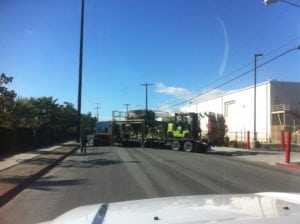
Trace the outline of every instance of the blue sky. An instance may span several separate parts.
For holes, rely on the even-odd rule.
[[[100,107],[99,114],[101,120],[110,119],[113,110],[125,110],[124,104],[130,104],[129,109],[143,109],[145,105],[145,88],[140,83],[151,83],[148,89],[148,108],[153,109],[169,110],[177,108],[170,107],[209,90],[214,89],[210,94],[215,94],[248,86],[253,85],[253,72],[216,89],[216,87],[252,68],[255,53],[263,53],[264,57],[258,59],[258,65],[300,44],[300,9],[281,2],[267,6],[263,5],[263,0],[139,0],[85,0],[85,19],[83,65],[82,106],[82,113],[90,112],[95,115],[98,102]],[[80,15],[81,0],[0,0],[0,7],[0,72],[15,78],[9,88],[16,90],[19,97],[31,97],[52,96],[60,102],[70,102],[77,106],[79,51]],[[271,79],[300,82],[300,51],[293,51],[257,70],[257,81],[262,82]]]

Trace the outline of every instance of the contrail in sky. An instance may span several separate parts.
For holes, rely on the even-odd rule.
[[[229,46],[228,41],[228,37],[226,28],[223,21],[222,21],[220,17],[216,16],[218,17],[216,17],[222,29],[224,36],[225,43],[224,52],[223,60],[221,66],[219,73],[219,76],[222,77],[224,72],[228,56],[228,48]]]

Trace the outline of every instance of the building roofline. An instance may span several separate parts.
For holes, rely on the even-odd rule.
[[[217,96],[213,96],[207,99],[204,99],[197,102],[198,103],[200,103],[215,99],[221,97],[222,97],[239,92],[244,91],[248,89],[254,88],[254,85],[252,85],[239,89],[231,90],[227,91],[224,93]],[[269,80],[262,82],[256,84],[257,87],[260,86],[273,83],[287,83],[300,84],[300,82],[284,81],[279,81],[275,79],[269,79]]]

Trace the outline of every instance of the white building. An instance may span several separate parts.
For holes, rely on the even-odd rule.
[[[300,82],[286,82],[270,80],[256,85],[256,127],[257,137],[260,142],[275,143],[279,143],[280,129],[290,130],[294,132],[300,129],[300,109]],[[246,132],[249,130],[253,139],[254,127],[254,87],[253,86],[242,89],[228,92],[223,95],[188,105],[180,110],[200,113],[213,112],[223,114],[226,120],[229,130],[228,134],[231,139],[239,140],[244,137]]]

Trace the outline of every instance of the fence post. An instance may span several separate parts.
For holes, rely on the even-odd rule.
[[[249,151],[250,147],[250,131],[247,131],[247,138],[246,149],[248,149]]]
[[[280,136],[281,150],[284,151],[284,139],[285,141],[284,136],[284,131],[285,130],[281,129]]]
[[[290,158],[291,142],[291,131],[288,131],[287,134],[286,150],[286,157],[285,161],[286,163],[290,163]]]

